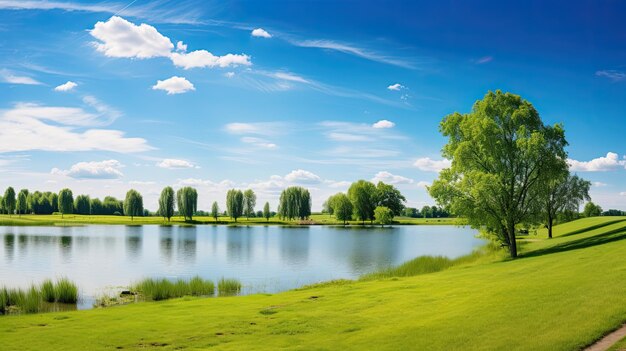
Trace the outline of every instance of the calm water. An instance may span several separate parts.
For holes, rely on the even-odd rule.
[[[244,293],[281,291],[316,282],[342,278],[351,278],[391,265],[396,265],[421,255],[444,255],[452,258],[466,254],[485,242],[474,237],[475,230],[450,226],[400,226],[392,228],[351,229],[320,226],[290,228],[274,226],[229,227],[223,226],[172,227],[150,226],[86,226],[82,227],[0,227],[0,286],[22,287],[34,282],[38,283],[47,278],[66,276],[78,284],[82,298],[81,309],[92,306],[94,298],[146,277],[188,278],[196,275],[216,281],[223,276],[240,279],[244,285]]]

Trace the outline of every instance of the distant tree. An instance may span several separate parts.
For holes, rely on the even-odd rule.
[[[417,209],[415,208],[405,208],[404,212],[404,216],[408,217],[415,218],[419,217],[419,213]]]
[[[376,222],[382,226],[390,224],[393,222],[393,211],[390,209],[384,206],[377,206],[374,211]]]
[[[4,201],[2,196],[0,196],[0,214],[4,214],[5,213],[4,206]]]
[[[583,210],[583,215],[586,217],[591,217],[600,216],[602,213],[602,208],[598,205],[592,202],[587,202]]]
[[[3,198],[3,207],[6,212],[10,215],[14,213],[16,205],[16,195],[14,190],[12,187],[8,187],[5,192]]]
[[[18,215],[24,214],[27,212],[28,208],[28,204],[27,200],[28,194],[29,193],[27,189],[21,189],[17,196],[16,204],[16,208]]]
[[[377,201],[377,190],[374,184],[365,180],[360,180],[353,183],[348,190],[348,194],[347,195],[352,202],[354,213],[357,219],[363,222],[367,220],[374,221],[374,211]]]
[[[440,125],[440,131],[449,141],[443,148],[443,157],[451,161],[451,167],[441,171],[437,180],[428,188],[430,194],[440,205],[465,218],[472,227],[479,228],[503,245],[508,247],[511,258],[517,258],[516,226],[534,222],[541,207],[541,195],[542,185],[554,178],[567,168],[564,131],[560,125],[550,126],[543,123],[537,110],[527,101],[514,94],[497,91],[487,93],[483,99],[475,103],[470,114],[454,113],[445,117]]]
[[[62,219],[65,214],[69,214],[73,213],[73,195],[71,190],[66,188],[60,191],[58,197],[58,209],[61,214],[62,214]]]
[[[185,221],[192,220],[192,218],[197,209],[197,197],[198,197],[196,189],[189,187],[183,187],[177,191],[177,199],[179,214],[184,217]]]
[[[267,220],[265,221],[269,221],[271,214],[269,202],[266,202],[264,206],[262,216]]]
[[[74,203],[74,213],[82,215],[88,215],[92,212],[90,207],[91,203],[90,198],[88,195],[78,195],[75,200]]]
[[[48,192],[43,194],[47,197],[51,207],[51,209],[50,213],[59,212],[59,210],[58,203],[59,205],[58,197],[58,193]]]
[[[545,226],[548,230],[548,237],[552,238],[553,225],[558,213],[568,210],[573,211],[578,211],[580,204],[585,200],[590,201],[589,191],[591,183],[575,175],[571,175],[568,170],[564,170],[562,177],[553,179],[543,184],[546,189],[542,190],[544,207],[543,216]]]
[[[400,216],[402,213],[405,207],[406,198],[402,195],[400,191],[392,185],[383,183],[382,181],[379,181],[376,186],[376,202],[377,206],[381,206],[386,207],[391,210],[394,216]]]
[[[626,216],[626,211],[623,211],[615,209],[610,209],[602,213],[603,216]]]
[[[219,207],[217,201],[214,201],[212,205],[211,211],[211,215],[214,219],[217,223],[217,221],[219,217]]]
[[[140,193],[133,189],[130,189],[126,194],[125,200],[123,204],[124,210],[125,215],[130,216],[133,221],[135,216],[143,216],[143,199]]]
[[[167,185],[162,191],[160,195],[159,200],[158,214],[164,218],[169,222],[171,218],[174,214],[175,200],[175,194],[173,188]]]
[[[332,216],[335,212],[335,208],[337,204],[337,202],[338,196],[342,193],[339,193],[332,195],[324,202],[323,207],[325,212]]]
[[[104,208],[103,204],[101,200],[97,198],[94,198],[90,200],[90,206],[91,214],[94,215],[100,215],[104,214]]]
[[[106,196],[103,201],[104,214],[109,215],[123,215],[124,213],[123,205],[123,201],[119,200],[114,197],[110,196]]]
[[[290,220],[298,218],[302,220],[307,219],[311,213],[311,199],[309,191],[307,189],[297,186],[289,187],[283,190],[280,196],[278,211],[280,217]]]
[[[334,213],[337,220],[343,221],[344,226],[348,220],[352,220],[353,211],[353,207],[352,203],[346,194],[342,193],[337,193],[339,194],[334,195],[333,205],[334,209]]]
[[[240,190],[232,189],[227,192],[226,206],[227,206],[228,215],[236,222],[239,217],[243,214],[244,200],[243,194]]]
[[[254,209],[256,205],[256,195],[253,190],[249,189],[248,189],[243,192],[244,210],[244,214],[249,220],[249,217],[254,216]]]
[[[430,206],[423,206],[420,212],[422,217],[425,218],[432,218],[432,211]]]

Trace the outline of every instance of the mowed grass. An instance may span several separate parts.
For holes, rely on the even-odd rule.
[[[183,217],[178,216],[172,217],[169,222],[161,217],[152,216],[146,217],[136,217],[132,219],[128,216],[96,215],[78,215],[71,214],[63,216],[57,215],[0,215],[0,226],[52,226],[97,224],[108,225],[201,225],[205,224],[248,225],[297,225],[301,224],[338,225],[342,225],[342,222],[336,220],[335,217],[324,214],[313,214],[308,222],[296,220],[292,221],[282,220],[277,217],[273,217],[268,220],[261,218],[239,218],[236,222],[229,217],[223,216],[219,217],[217,221],[213,217],[203,216],[195,216],[192,221],[185,221]],[[396,225],[418,225],[422,224],[433,225],[455,225],[464,223],[462,219],[450,218],[418,218],[398,217],[394,219]],[[349,225],[361,226],[361,221],[349,221]],[[364,225],[371,225],[368,221]]]
[[[267,350],[284,349],[311,350],[453,350],[578,350],[626,322],[626,222],[606,217],[581,220],[556,227],[554,240],[543,239],[541,234],[529,236],[522,245],[522,257],[516,260],[497,258],[472,264],[453,265],[435,273],[359,281],[340,281],[272,295],[254,295],[220,299],[187,298],[84,311],[1,317],[0,322],[0,338],[3,350],[132,349],[155,348],[163,349]]]

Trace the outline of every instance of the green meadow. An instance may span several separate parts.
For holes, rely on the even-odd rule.
[[[506,253],[494,247],[459,260],[423,259],[353,281],[328,282],[282,293],[212,298],[187,297],[157,302],[146,302],[84,311],[4,316],[0,319],[0,338],[3,350],[132,349],[156,349],[273,350],[280,349],[325,350],[333,349],[352,350],[372,349],[381,350],[423,349],[436,350],[466,349],[471,350],[573,350],[582,349],[626,322],[626,217],[594,217],[555,226],[553,240],[543,232],[520,239],[520,259],[506,259]]]

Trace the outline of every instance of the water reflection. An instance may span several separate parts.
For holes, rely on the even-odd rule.
[[[160,256],[162,261],[166,262],[171,263],[173,254],[173,226],[163,226],[159,228],[159,240]]]
[[[125,226],[125,234],[126,238],[125,243],[126,251],[126,255],[131,261],[136,262],[140,259],[142,251],[143,227],[141,226]]]
[[[12,261],[14,257],[15,245],[15,235],[12,233],[8,233],[10,234],[5,234],[3,239],[4,245],[5,256],[8,262]]]
[[[196,258],[196,235],[197,227],[178,227],[176,242],[177,248],[176,248],[178,260],[184,263],[194,263]]]
[[[254,230],[254,227],[244,226],[238,226],[234,227],[229,227],[226,239],[226,253],[228,262],[238,264],[242,264],[249,263],[252,258],[252,254],[251,235]]]
[[[290,265],[298,266],[306,264],[308,260],[309,248],[309,238],[310,232],[308,227],[301,227],[297,228],[291,228],[285,231],[281,230],[279,236],[280,253],[281,259],[285,264]]]

